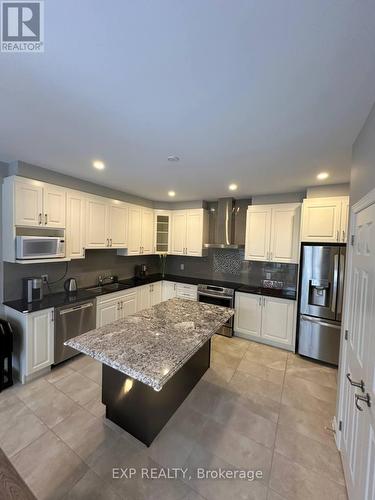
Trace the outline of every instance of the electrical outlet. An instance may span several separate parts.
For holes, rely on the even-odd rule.
[[[180,265],[180,270],[183,271],[184,269],[184,265],[182,262]]]
[[[42,281],[45,285],[46,284],[48,283],[48,274],[43,274],[41,275]]]

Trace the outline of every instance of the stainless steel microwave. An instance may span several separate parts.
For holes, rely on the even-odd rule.
[[[65,242],[64,238],[58,237],[42,236],[44,237],[32,236],[16,236],[16,259],[20,260],[29,259],[40,259],[65,258]]]

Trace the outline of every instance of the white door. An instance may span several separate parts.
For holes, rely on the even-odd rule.
[[[347,197],[342,201],[341,212],[341,242],[346,243],[347,241],[348,230],[349,218],[349,210],[350,206],[349,201],[349,197]]]
[[[122,306],[121,304],[121,317],[124,318],[137,312],[137,294],[136,292],[132,292],[127,294],[121,299]]]
[[[348,374],[352,382],[359,384],[363,381],[363,389],[354,385],[346,378],[343,386],[342,437],[342,453],[345,476],[350,500],[358,499],[373,500],[375,496],[375,380],[375,343],[374,339],[375,307],[375,203],[354,215],[354,245],[351,256],[350,287],[347,301],[349,309],[348,326],[348,337],[344,369],[344,375]],[[355,400],[358,396],[370,399],[371,407],[367,405],[365,401]]]
[[[158,304],[162,301],[162,289],[161,282],[157,282],[150,285],[151,289],[151,301],[150,305],[152,306]]]
[[[41,183],[33,181],[28,182],[24,182],[17,180],[15,183],[14,191],[15,199],[15,225],[20,226],[41,226],[44,221],[43,216],[43,189]]]
[[[271,240],[269,260],[282,263],[298,263],[299,232],[300,214],[300,204],[279,204],[272,208]]]
[[[129,206],[128,225],[128,255],[139,255],[141,252],[141,228],[142,220],[141,211],[141,207],[133,205]]]
[[[201,209],[187,211],[186,226],[186,254],[190,256],[202,256],[203,244],[203,214]]]
[[[293,341],[294,318],[295,302],[288,300],[272,297],[263,297],[262,302],[263,302],[262,319],[261,337],[273,342],[291,345]]]
[[[85,221],[85,200],[80,193],[68,192],[67,197],[67,216],[66,233],[67,251],[66,256],[72,259],[85,258],[85,230],[86,226]]]
[[[151,303],[151,290],[150,285],[143,285],[145,286],[138,287],[137,290],[137,311],[139,311],[150,308]]]
[[[53,364],[54,360],[54,326],[53,319],[54,310],[52,309],[42,310],[42,311],[30,314],[28,320],[28,330],[26,351],[27,353],[27,375],[36,372]]]
[[[109,244],[108,231],[108,205],[106,199],[97,197],[99,198],[88,198],[87,202],[86,219],[86,248],[108,248]]]
[[[261,332],[262,314],[262,297],[254,294],[236,293],[235,300],[235,309],[234,328],[235,332],[239,332],[243,337],[249,336],[249,338],[254,337],[259,337]]]
[[[115,248],[127,248],[127,235],[128,213],[128,208],[125,203],[117,202],[111,202],[109,206],[109,246]]]
[[[247,212],[246,229],[245,252],[245,259],[249,260],[264,261],[270,260],[269,259],[271,224],[271,208],[268,206],[254,206],[248,208]]]
[[[120,319],[121,315],[120,304],[120,300],[118,296],[117,298],[113,299],[109,299],[99,303],[97,307],[97,326],[98,328],[106,325],[112,323],[117,320]]]
[[[186,211],[173,211],[172,214],[172,223],[171,246],[171,254],[178,255],[184,255],[186,251],[186,228],[187,216]]]
[[[43,188],[43,200],[44,216],[43,222],[45,227],[65,228],[66,222],[66,190],[53,185],[45,184]]]
[[[331,197],[333,198],[328,198],[306,199],[303,204],[302,219],[301,241],[306,242],[331,242],[335,243],[340,241],[340,230],[341,208],[342,198]]]
[[[165,301],[176,297],[177,292],[176,289],[176,285],[178,284],[171,282],[167,281],[163,281],[162,284],[162,300]]]
[[[143,208],[142,211],[141,234],[141,240],[142,254],[150,254],[154,253],[154,213],[152,209],[147,209]]]

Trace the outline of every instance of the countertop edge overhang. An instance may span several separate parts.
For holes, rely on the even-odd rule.
[[[221,326],[227,322],[230,317],[234,315],[234,309],[203,303],[199,303],[184,299],[170,299],[126,318],[71,339],[63,344],[75,349],[116,370],[151,387],[156,391],[160,391],[163,387],[184,364],[218,331]],[[114,332],[122,324],[124,329],[128,325],[134,327],[134,323],[129,323],[129,318],[141,318],[150,315],[151,311],[158,312],[161,304],[164,304],[164,309],[169,302],[171,306],[176,304],[180,304],[184,307],[196,307],[197,303],[203,312],[212,310],[219,317],[210,325],[208,330],[178,361],[174,360],[174,364],[166,374],[158,378],[145,374],[133,367],[122,364],[117,361],[104,352],[97,349],[90,348],[86,341],[88,335],[94,336],[109,335],[111,328]],[[143,335],[141,326],[139,334]],[[192,334],[188,330],[185,335]]]

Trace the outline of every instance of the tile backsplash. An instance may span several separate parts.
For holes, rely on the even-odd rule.
[[[284,282],[284,286],[295,287],[297,283],[298,265],[267,262],[250,261],[244,260],[244,249],[209,249],[207,256],[201,258],[177,256],[168,256],[166,268],[166,272],[171,274],[221,280],[252,285],[261,285],[262,280],[267,279]],[[182,271],[180,265],[183,264],[184,268]]]

